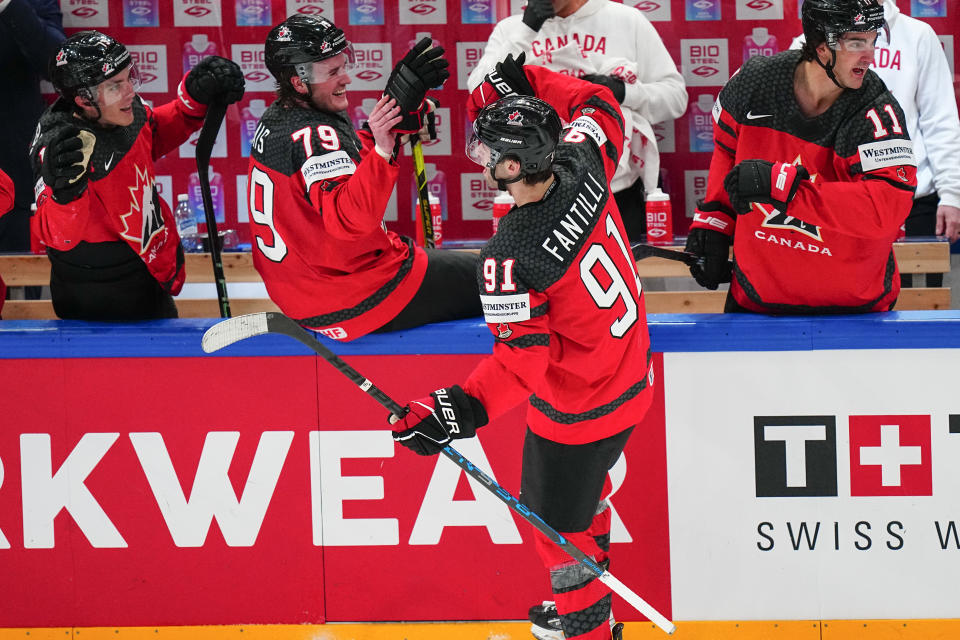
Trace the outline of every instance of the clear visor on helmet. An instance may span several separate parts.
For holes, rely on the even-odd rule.
[[[140,75],[136,66],[132,63],[116,75],[100,83],[93,89],[89,91],[91,99],[96,101],[102,107],[107,107],[131,98],[138,90],[140,86]]]
[[[493,169],[499,159],[500,154],[496,151],[491,149],[483,142],[478,137],[475,132],[471,137],[466,146],[465,153],[469,159],[482,167]]]
[[[334,56],[318,61],[307,63],[297,64],[294,69],[301,80],[307,83],[322,83],[335,77],[352,71],[356,66],[354,49],[349,42],[344,50]]]
[[[879,34],[878,32],[871,31],[867,32],[849,32],[836,39],[834,50],[844,50],[851,53],[865,53],[874,51]]]

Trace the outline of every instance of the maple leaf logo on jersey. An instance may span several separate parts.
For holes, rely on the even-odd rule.
[[[507,116],[507,124],[518,126],[522,126],[523,124],[522,120],[523,118],[522,114],[516,110]]]
[[[502,340],[505,340],[512,336],[513,332],[510,328],[508,324],[504,323],[497,324],[497,337]]]
[[[120,234],[123,238],[140,243],[140,255],[144,253],[151,244],[154,237],[165,229],[161,211],[154,197],[154,179],[147,170],[135,165],[136,183],[128,188],[131,197],[130,208],[126,214],[120,215],[124,227]],[[139,214],[139,218],[134,214]]]

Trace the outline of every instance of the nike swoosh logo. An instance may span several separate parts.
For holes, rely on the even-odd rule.
[[[109,171],[114,159],[114,154],[111,154],[110,159],[105,163],[104,168],[105,172]]]
[[[749,111],[746,115],[747,119],[751,120],[756,119],[771,117],[773,115],[771,114],[758,114],[756,115],[751,112],[753,111]]]

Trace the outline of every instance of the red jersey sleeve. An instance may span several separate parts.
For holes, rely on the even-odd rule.
[[[299,190],[322,218],[325,229],[334,237],[349,240],[364,236],[383,226],[383,215],[392,192],[387,186],[397,183],[398,165],[383,158],[375,151],[373,137],[363,130],[357,132],[362,145],[359,151],[360,161],[355,163],[343,146],[354,142],[343,140],[335,128],[322,126],[302,129],[294,133],[294,166],[301,166],[292,183],[293,188]]]
[[[202,126],[207,107],[191,98],[185,88],[185,75],[178,87],[178,99],[152,109],[145,104],[149,124],[153,137],[152,156],[155,161],[162,157],[186,141],[192,133]]]
[[[14,204],[14,185],[12,181],[6,173],[0,170],[0,217],[12,209]]]

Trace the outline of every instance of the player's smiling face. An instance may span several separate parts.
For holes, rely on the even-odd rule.
[[[314,79],[310,84],[310,94],[313,105],[322,111],[337,112],[346,110],[348,106],[347,85],[352,81],[347,70],[347,58],[343,53],[336,56],[313,64],[312,74]]]
[[[84,114],[91,119],[97,118],[97,123],[102,126],[129,126],[134,121],[133,104],[139,82],[139,77],[134,66],[130,65],[115,76],[104,81],[97,86],[97,106],[99,110],[99,118],[96,109],[83,103],[82,98],[78,103],[84,108]]]

